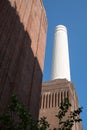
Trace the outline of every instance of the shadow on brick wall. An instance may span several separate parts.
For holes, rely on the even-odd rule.
[[[1,113],[6,110],[6,106],[8,105],[10,101],[10,95],[11,97],[12,93],[16,93],[17,95],[24,104],[26,105],[27,109],[33,113],[35,119],[36,119],[38,115],[39,105],[39,101],[41,88],[42,72],[39,65],[37,58],[35,57],[34,56],[31,48],[32,40],[29,35],[24,29],[24,27],[23,23],[20,22],[20,18],[17,13],[16,9],[16,5],[15,4],[15,8],[11,6],[10,2],[7,0],[1,0],[0,3],[0,113]],[[32,98],[32,103],[31,101]]]

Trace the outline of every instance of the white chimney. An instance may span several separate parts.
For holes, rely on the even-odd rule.
[[[51,80],[58,79],[62,79],[66,78],[69,82],[71,80],[70,76],[70,72],[69,57],[68,42],[67,33],[67,29],[66,27],[62,25],[57,25],[59,26],[56,26],[54,37],[53,53],[52,62],[51,78]]]

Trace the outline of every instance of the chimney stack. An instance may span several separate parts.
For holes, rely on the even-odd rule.
[[[56,26],[54,37],[53,53],[52,62],[51,76],[51,80],[58,79],[68,79],[66,80],[71,81],[70,75],[70,71],[69,58],[68,42],[67,32],[67,28],[66,27],[62,25],[57,25],[59,26]]]

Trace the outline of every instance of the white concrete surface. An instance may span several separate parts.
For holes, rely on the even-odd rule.
[[[69,55],[68,44],[67,29],[66,27],[62,25],[57,25],[59,26],[56,26],[54,37],[53,53],[52,62],[51,78],[51,80],[58,79],[63,79],[65,78],[69,81],[71,81],[70,72]]]

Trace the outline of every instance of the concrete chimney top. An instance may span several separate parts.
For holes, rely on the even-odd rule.
[[[63,25],[57,25],[55,29],[55,31],[57,31],[62,30],[67,32],[67,28]]]
[[[67,28],[63,25],[58,25],[58,27],[57,25],[55,29],[54,40],[53,48],[52,63],[51,76],[51,80],[58,79],[67,79],[69,81],[71,80],[70,76],[70,72],[69,57],[68,43]]]

